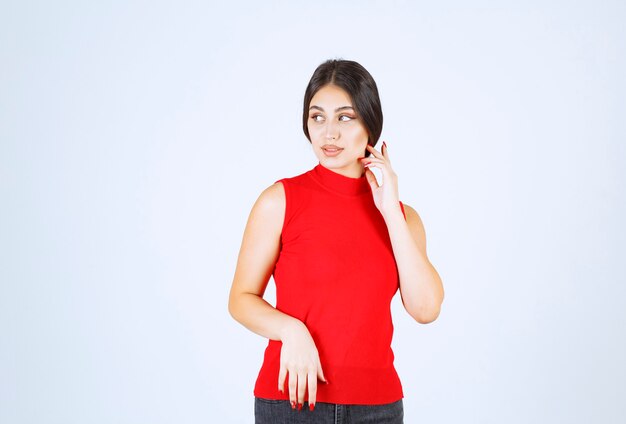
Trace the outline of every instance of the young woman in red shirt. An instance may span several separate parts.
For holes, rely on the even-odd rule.
[[[383,116],[376,83],[367,70],[355,61],[329,59],[316,69],[305,91],[303,115],[303,130],[319,163],[312,169],[299,175],[278,180],[263,191],[252,207],[244,233],[229,298],[229,311],[236,320],[252,331],[269,339],[254,390],[256,423],[403,423],[402,386],[393,364],[391,345],[393,329],[390,306],[393,297],[399,289],[404,309],[419,323],[430,323],[438,317],[444,297],[443,282],[426,255],[425,229],[417,212],[398,198],[398,178],[391,165],[390,154],[384,141],[380,151],[375,148],[382,131]],[[276,283],[276,307],[262,298],[271,275]],[[371,167],[377,167],[382,172],[382,185],[377,180]]]

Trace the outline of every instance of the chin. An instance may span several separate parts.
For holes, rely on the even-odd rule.
[[[347,165],[349,165],[349,161],[344,160],[344,159],[329,157],[318,157],[319,161],[320,162],[330,168],[343,167]]]

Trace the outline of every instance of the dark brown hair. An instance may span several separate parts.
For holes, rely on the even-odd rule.
[[[329,59],[317,67],[312,76],[305,91],[303,117],[303,129],[306,137],[311,142],[308,130],[308,122],[310,102],[318,90],[329,84],[340,87],[348,93],[358,116],[362,121],[368,133],[368,145],[375,146],[381,135],[383,123],[383,115],[379,95],[375,81],[369,72],[361,65],[355,61],[336,59]],[[370,157],[370,153],[367,149],[364,153],[366,157]]]

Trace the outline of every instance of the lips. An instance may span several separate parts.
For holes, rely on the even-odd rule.
[[[338,155],[342,152],[343,149],[335,146],[328,146],[322,148],[323,151],[325,156],[330,157],[334,157]]]

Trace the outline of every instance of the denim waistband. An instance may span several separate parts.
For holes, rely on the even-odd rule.
[[[308,402],[305,402],[301,409],[292,409],[290,402],[286,400],[277,400],[255,397],[254,409],[255,413],[255,424],[304,424],[308,423],[331,424],[358,424],[362,423],[391,424],[403,424],[404,413],[402,399],[392,403],[379,405],[350,405],[319,402],[315,404],[313,412],[310,410]]]

